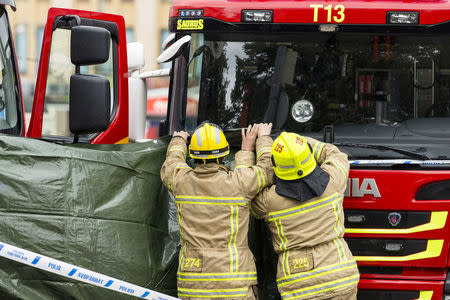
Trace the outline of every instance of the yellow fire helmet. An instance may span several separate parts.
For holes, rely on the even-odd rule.
[[[203,159],[203,160],[220,158],[225,156],[229,154],[230,150],[229,145],[223,132],[221,128],[215,124],[204,122],[200,127],[196,129],[191,138],[189,149],[189,154],[191,158],[198,159]]]
[[[272,156],[272,162],[274,166],[274,171],[277,177],[283,180],[294,180],[302,178],[313,172],[317,165],[317,163],[305,138],[295,133],[282,132],[280,136],[274,141],[271,152]]]

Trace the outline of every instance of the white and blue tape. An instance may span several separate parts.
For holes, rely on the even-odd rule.
[[[138,286],[115,278],[111,277],[77,266],[63,262],[58,260],[4,243],[0,241],[0,256],[40,269],[69,278],[97,286],[144,299],[159,300],[164,300],[179,299],[161,293]]]
[[[415,164],[423,166],[449,166],[450,164],[450,160],[428,160],[424,161],[420,160],[412,160],[392,159],[388,159],[384,160],[351,160],[348,162],[352,165],[383,165],[404,164]]]

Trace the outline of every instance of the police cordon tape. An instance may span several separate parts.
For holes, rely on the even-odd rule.
[[[349,160],[350,165],[384,165],[401,164],[410,165],[415,164],[423,166],[441,166],[450,165],[450,160],[429,160],[425,161],[419,160],[413,160],[393,159],[388,159],[384,160]]]
[[[77,266],[70,264],[39,254],[4,243],[0,241],[0,256],[40,269],[69,278],[125,294],[145,299],[158,300],[166,300],[179,299],[174,297],[170,296],[151,290],[114,278]]]

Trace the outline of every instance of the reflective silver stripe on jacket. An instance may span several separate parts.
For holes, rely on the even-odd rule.
[[[281,241],[280,248],[283,254],[283,258],[282,263],[283,272],[287,277],[290,273],[290,272],[288,260],[289,251],[287,249],[287,239],[284,233],[283,232],[282,224],[280,219],[276,219],[278,220],[275,220],[275,223],[277,230],[278,235]]]
[[[271,148],[269,147],[264,147],[260,149],[257,153],[257,158],[258,158],[262,155],[267,152],[271,152]]]
[[[184,147],[178,146],[173,146],[169,149],[169,153],[171,151],[180,151],[184,153],[185,153]]]
[[[295,283],[294,282],[305,280],[311,277],[319,276],[323,275],[327,275],[330,273],[357,266],[356,261],[352,260],[354,261],[350,261],[343,263],[337,264],[316,269],[306,272],[302,272],[291,276],[278,279],[277,282],[279,286]]]
[[[335,193],[327,197],[323,198],[320,199],[307,204],[295,207],[294,208],[276,212],[269,213],[268,218],[269,221],[279,218],[287,217],[293,215],[306,212],[307,211],[326,205],[335,201],[342,198],[343,196],[337,193]]]
[[[347,179],[348,174],[348,170],[337,161],[335,160],[333,160],[333,161],[343,173]]]
[[[323,142],[319,142],[315,145],[314,150],[314,155],[316,160],[320,160],[319,159],[322,149],[325,145]]]
[[[236,245],[236,241],[238,229],[238,207],[234,205],[231,207],[230,226],[231,226],[230,235],[229,247],[230,253],[230,271],[233,272],[237,272],[238,270],[238,253]]]
[[[202,205],[200,204],[213,205],[227,205],[246,204],[247,202],[248,201],[244,198],[240,197],[229,197],[231,198],[223,197],[218,197],[198,196],[194,196],[178,195],[180,196],[176,196],[176,198],[175,202],[178,203],[182,203],[197,204]]]
[[[339,256],[341,262],[347,260],[345,253],[344,248],[340,239],[343,235],[344,231],[341,227],[340,224],[340,210],[337,203],[335,202],[334,202],[332,203],[333,207],[334,213],[336,217],[336,222],[334,228],[334,229],[337,234],[337,238],[333,240],[333,241],[337,247],[338,252]]]
[[[185,163],[180,163],[182,164],[178,164],[177,163],[176,168],[180,169],[181,168],[191,168]]]
[[[253,166],[257,174],[258,178],[258,193],[264,188],[265,184],[265,182],[261,168],[257,166]]]

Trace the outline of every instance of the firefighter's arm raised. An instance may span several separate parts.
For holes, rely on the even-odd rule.
[[[261,192],[257,194],[253,200],[250,203],[249,207],[252,214],[252,215],[258,219],[262,219],[263,218],[267,215],[268,211],[268,191],[270,190],[270,186],[265,188],[261,191]]]
[[[312,138],[306,137],[313,151],[312,153],[319,164],[323,170],[327,172],[330,176],[330,181],[337,189],[339,193],[344,193],[345,191],[347,181],[350,167],[349,164],[347,154],[343,153],[334,145],[318,141]]]
[[[182,131],[180,132],[174,132],[173,138],[169,144],[166,155],[166,160],[162,166],[160,174],[163,184],[172,192],[173,179],[177,173],[190,168],[186,163],[187,146],[186,142],[189,135],[188,133]]]
[[[270,153],[273,141],[269,135],[271,130],[272,124],[258,124],[256,145],[256,165],[254,164],[255,154],[251,151],[242,150],[237,153],[235,157],[235,161],[236,167],[235,166],[236,175],[242,188],[244,193],[249,200],[253,199],[263,188],[273,184],[273,169],[271,163],[271,155]],[[247,138],[243,132],[243,147],[245,148],[245,142]],[[254,146],[254,140],[256,136],[252,136]],[[254,150],[251,148],[247,150]]]

